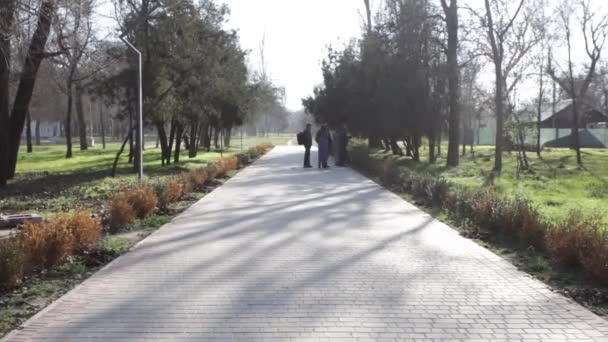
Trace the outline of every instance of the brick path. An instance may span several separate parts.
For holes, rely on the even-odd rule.
[[[297,147],[279,147],[147,239],[131,252],[117,260],[28,322],[23,329],[8,336],[7,341],[40,340],[66,341],[96,339],[100,341],[201,340],[341,340],[497,341],[608,341],[608,324],[582,307],[551,291],[490,252],[457,235],[454,231],[352,171],[347,169],[303,170],[299,168],[301,153]]]

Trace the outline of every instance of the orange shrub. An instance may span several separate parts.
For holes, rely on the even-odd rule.
[[[7,239],[0,240],[0,291],[6,291],[17,287],[23,278],[26,259],[26,255],[21,238],[13,236]]]
[[[100,219],[92,217],[88,211],[80,210],[69,214],[62,214],[53,219],[63,221],[73,236],[74,238],[74,250],[79,253],[92,251],[96,246],[101,237],[102,231],[102,227]]]
[[[254,148],[256,148],[258,154],[261,155],[265,154],[266,153],[271,150],[273,146],[271,144],[265,143],[263,144],[258,145]]]
[[[190,175],[193,182],[197,187],[204,185],[207,180],[207,174],[204,169],[199,168],[194,170],[190,171]]]
[[[125,195],[129,204],[131,205],[137,217],[141,219],[152,213],[159,203],[158,197],[156,195],[154,191],[150,186],[146,185],[141,185],[139,186],[133,187],[127,190]]]
[[[545,238],[545,248],[550,258],[557,263],[567,266],[579,266],[579,237],[578,235],[580,230],[576,221],[574,223],[571,216],[565,223],[551,228],[546,231]]]
[[[170,204],[176,202],[182,195],[182,187],[175,177],[171,177],[159,185],[157,190],[157,194],[161,207],[166,207]]]
[[[120,193],[112,199],[110,206],[110,211],[111,221],[110,223],[112,230],[117,230],[133,222],[136,217],[136,213],[129,201],[128,197],[126,193]]]
[[[181,187],[181,195],[186,195],[191,193],[194,191],[195,185],[194,181],[191,176],[189,172],[183,172],[176,177],[178,182]],[[180,196],[179,195],[178,200]]]
[[[46,221],[39,223],[24,223],[21,227],[21,237],[24,249],[27,251],[27,267],[28,271],[45,269],[57,264],[73,253],[74,247],[74,238],[63,219]]]
[[[236,157],[232,156],[233,157],[229,157],[221,159],[215,163],[215,165],[217,169],[217,177],[221,177],[225,176],[228,172],[233,171],[238,169],[238,160]]]
[[[204,169],[206,173],[209,180],[211,180],[217,177],[218,175],[218,169],[216,165],[214,164],[209,164]]]

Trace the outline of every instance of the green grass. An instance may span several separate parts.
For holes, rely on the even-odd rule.
[[[109,143],[104,151],[100,145],[81,152],[76,144],[73,153],[73,158],[65,159],[65,145],[52,145],[34,146],[34,153],[28,153],[22,148],[19,155],[16,179],[10,182],[6,188],[0,190],[0,213],[7,214],[23,212],[36,212],[45,216],[62,211],[67,211],[79,208],[102,208],[117,189],[135,183],[137,180],[127,159],[127,153],[122,154],[118,167],[117,178],[110,177],[111,167],[119,147],[119,143]],[[147,148],[144,153],[144,172],[146,179],[154,179],[175,174],[184,170],[200,167],[217,160],[222,156],[229,156],[241,151],[241,136],[234,136],[231,147],[222,151],[200,152],[196,158],[188,158],[187,151],[182,150],[180,163],[162,166],[160,160],[161,150],[154,148]],[[245,137],[242,142],[243,151],[262,143],[283,144],[293,138],[291,134],[280,134],[267,137]]]
[[[552,222],[564,219],[573,210],[588,214],[599,214],[608,225],[608,150],[600,149],[582,149],[584,167],[579,168],[576,163],[575,152],[569,149],[545,149],[539,159],[535,152],[527,153],[532,169],[518,174],[516,153],[505,153],[503,159],[503,170],[500,176],[495,177],[492,172],[494,165],[494,148],[477,146],[473,155],[467,150],[467,155],[461,158],[459,167],[448,169],[445,165],[445,159],[441,158],[434,165],[427,162],[428,149],[421,150],[422,161],[417,163],[408,158],[392,156],[390,153],[376,152],[373,157],[380,159],[389,158],[397,158],[400,165],[414,171],[439,176],[466,188],[475,189],[487,186],[495,186],[499,192],[508,196],[526,197],[533,201],[545,219]],[[443,148],[443,158],[447,148]]]

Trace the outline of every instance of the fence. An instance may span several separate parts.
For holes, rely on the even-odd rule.
[[[608,148],[608,128],[596,128],[592,129],[580,129],[581,146],[596,146],[599,142],[604,148]],[[541,139],[540,140],[542,145],[552,142],[558,141],[563,138],[568,138],[571,134],[571,129],[564,129],[542,128],[540,134]],[[474,130],[474,139],[475,145],[494,145],[496,137],[495,130],[494,128],[480,128]],[[536,145],[536,129],[530,129],[526,135],[526,144]]]

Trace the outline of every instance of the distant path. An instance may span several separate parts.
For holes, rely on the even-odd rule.
[[[301,148],[284,146],[277,148],[147,239],[131,252],[121,257],[27,323],[24,329],[12,334],[8,341],[39,340],[69,341],[94,339],[108,341],[275,339],[279,341],[306,339],[311,340],[344,340],[496,341],[608,341],[607,322],[515,269],[512,265],[458,234],[408,203],[349,169],[301,170]]]

